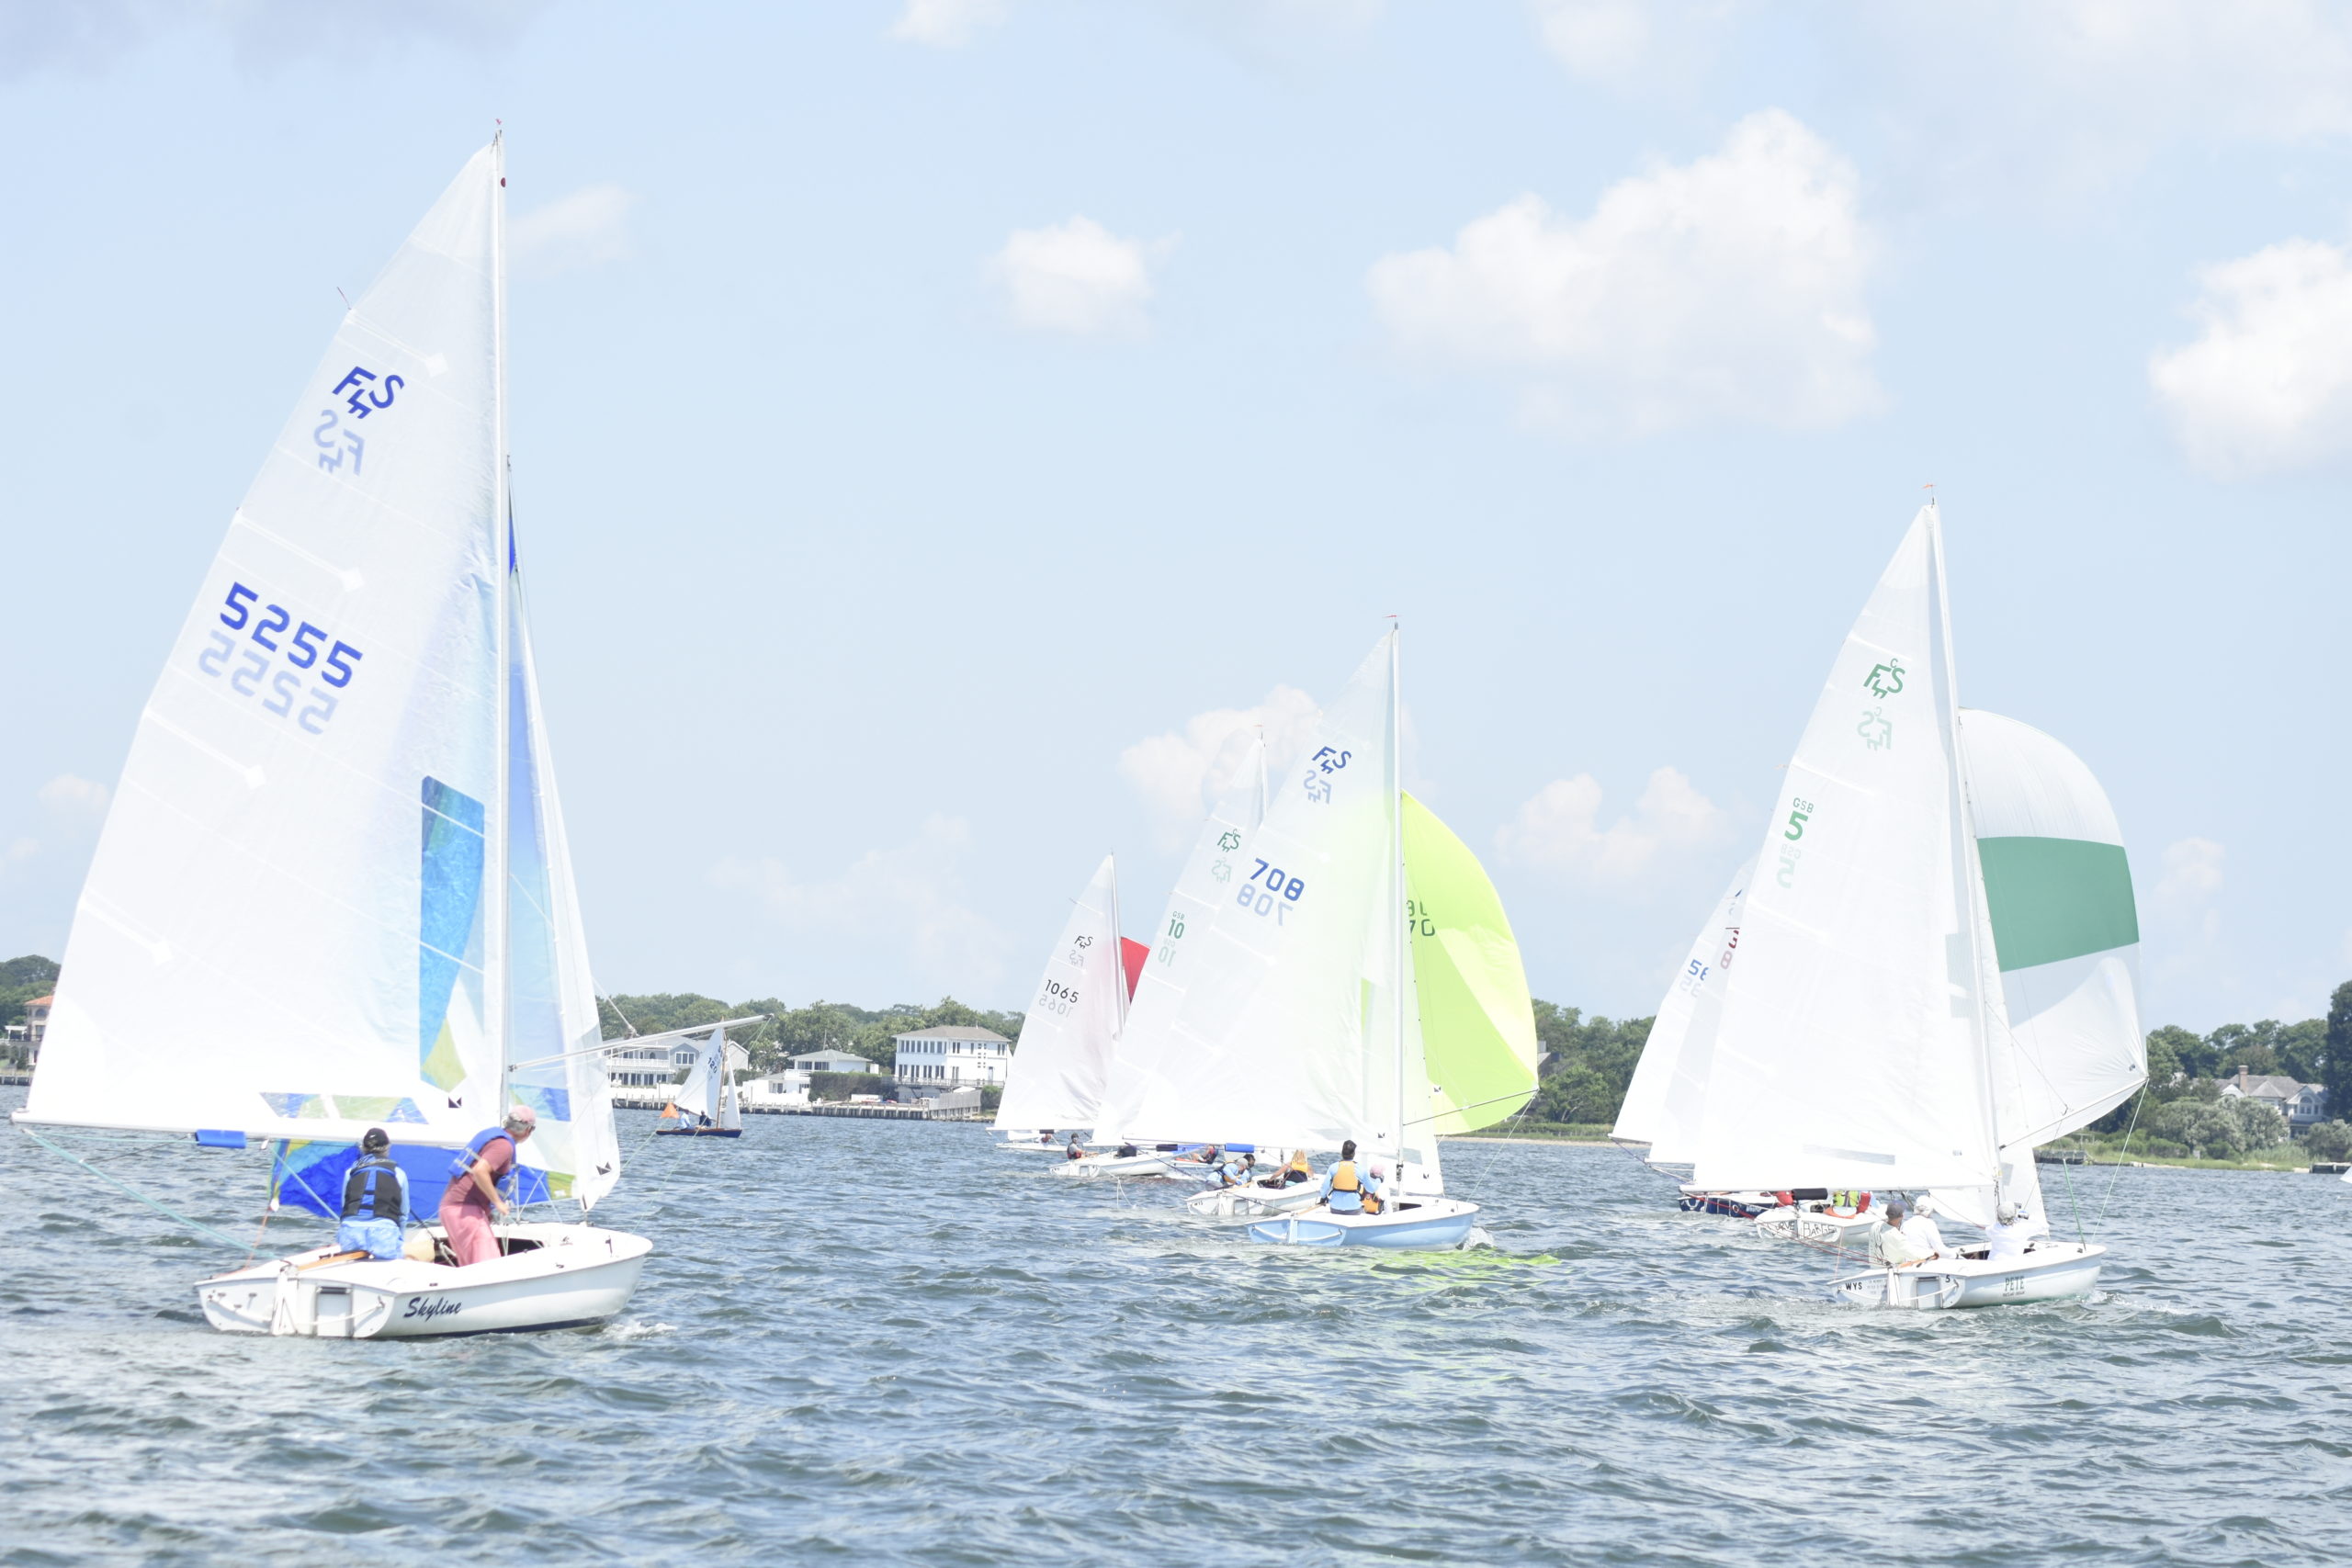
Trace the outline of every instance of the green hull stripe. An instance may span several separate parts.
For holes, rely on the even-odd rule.
[[[2131,945],[2139,940],[2135,904],[2125,850],[2119,845],[2069,839],[2013,837],[1979,839],[1978,847],[1999,967],[2006,973]]]

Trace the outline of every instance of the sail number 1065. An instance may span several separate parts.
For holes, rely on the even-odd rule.
[[[1298,902],[1306,889],[1303,879],[1287,875],[1285,872],[1262,859],[1257,859],[1255,870],[1237,893],[1236,904],[1261,917],[1272,916],[1280,925],[1284,922],[1287,908]]]

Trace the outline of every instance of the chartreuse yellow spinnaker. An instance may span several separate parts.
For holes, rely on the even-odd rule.
[[[1536,1089],[1539,1046],[1521,953],[1498,894],[1476,856],[1443,823],[1410,795],[1405,795],[1402,828],[1412,959],[1434,1129],[1440,1135],[1467,1133],[1502,1122],[1518,1112]]]

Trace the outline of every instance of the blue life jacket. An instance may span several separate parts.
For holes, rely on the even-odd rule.
[[[363,1154],[350,1169],[344,1189],[341,1214],[343,1219],[390,1220],[398,1223],[404,1219],[401,1174],[395,1162],[384,1154]]]
[[[492,1141],[502,1138],[513,1143],[512,1135],[502,1127],[492,1127],[476,1134],[454,1158],[448,1173],[451,1184],[464,1183],[470,1187],[469,1173],[474,1162]],[[500,1192],[510,1196],[515,1169],[519,1164],[519,1149],[517,1145],[505,1175],[495,1184]]]

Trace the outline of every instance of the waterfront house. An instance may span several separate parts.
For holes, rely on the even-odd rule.
[[[2234,1078],[2224,1082],[2221,1094],[2226,1098],[2244,1098],[2272,1105],[2287,1119],[2291,1132],[2300,1134],[2325,1117],[2325,1090],[2323,1085],[2303,1083],[2284,1075],[2251,1075],[2242,1066]]]
[[[1011,1042],[994,1031],[970,1026],[939,1026],[896,1036],[895,1078],[900,1083],[921,1089],[1004,1083],[1011,1057]]]
[[[877,1064],[839,1051],[821,1050],[796,1055],[790,1058],[790,1067],[805,1074],[815,1072],[865,1074],[875,1074],[882,1071]]]

